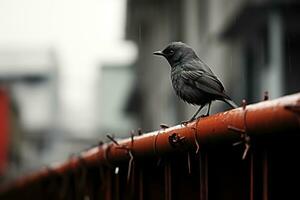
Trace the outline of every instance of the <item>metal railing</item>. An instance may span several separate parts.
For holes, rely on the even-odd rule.
[[[111,135],[107,136],[112,142],[99,145],[74,157],[62,164],[46,168],[31,175],[27,176],[1,188],[0,199],[142,199],[249,199],[279,199],[300,198],[297,187],[293,182],[300,179],[300,165],[297,160],[299,156],[300,122],[300,93],[270,101],[268,100],[252,105],[248,105],[244,102],[242,107],[196,120],[188,124],[169,127],[162,125],[160,130],[145,134],[139,133],[123,140],[116,141]]]

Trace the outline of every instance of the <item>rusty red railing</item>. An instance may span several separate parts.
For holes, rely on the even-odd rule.
[[[243,107],[199,119],[190,123],[171,127],[162,126],[160,130],[145,134],[133,135],[129,138],[117,141],[109,135],[111,142],[99,145],[61,164],[49,167],[0,188],[0,199],[17,199],[21,197],[31,199],[156,199],[183,199],[189,197],[189,199],[277,199],[291,197],[300,197],[296,187],[291,181],[300,179],[298,159],[300,135],[300,93],[273,100],[269,100],[251,105],[243,105]]]

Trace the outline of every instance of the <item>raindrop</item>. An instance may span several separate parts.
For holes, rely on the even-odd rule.
[[[119,172],[119,167],[116,167],[115,170],[115,171],[116,176]]]
[[[142,37],[142,28],[141,24],[139,24],[138,29],[138,35],[139,43],[141,43]]]
[[[287,35],[287,52],[288,56],[287,54],[288,58],[288,71],[291,72],[292,70],[291,58],[290,49],[290,37],[288,33]]]

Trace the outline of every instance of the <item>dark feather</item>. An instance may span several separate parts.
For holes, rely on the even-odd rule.
[[[201,70],[192,70],[194,71],[188,70],[190,71],[185,70],[184,65],[181,74],[181,76],[186,84],[189,85],[209,94],[225,98],[229,98],[224,92],[224,88],[220,81],[213,75]]]

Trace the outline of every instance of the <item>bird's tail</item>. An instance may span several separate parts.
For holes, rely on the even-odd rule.
[[[226,98],[222,99],[222,100],[233,108],[238,108],[237,104],[230,99],[224,99]]]

